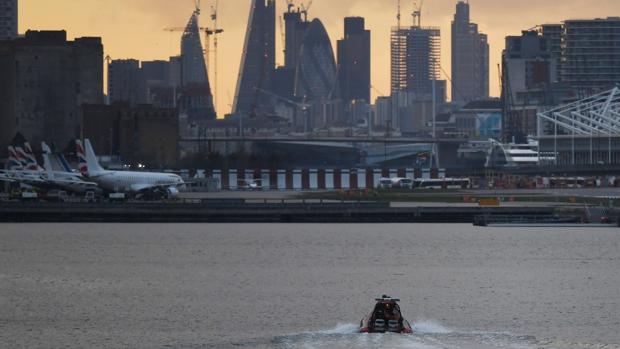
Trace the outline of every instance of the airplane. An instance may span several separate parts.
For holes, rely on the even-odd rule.
[[[98,161],[93,148],[89,139],[85,139],[83,145],[80,140],[76,140],[76,146],[79,163],[79,171],[85,178],[96,183],[103,189],[110,192],[115,193],[121,192],[135,194],[163,194],[170,198],[178,197],[179,192],[178,188],[186,184],[181,177],[175,174],[167,173],[123,171],[116,171],[106,170],[102,168]]]
[[[0,172],[0,181],[16,183],[29,187],[33,187],[45,190],[57,189],[82,194],[87,192],[96,190],[98,186],[93,182],[87,182],[79,174],[69,171],[53,171],[50,160],[51,150],[43,141],[42,146],[43,152],[44,168],[39,165],[29,144],[25,143],[24,148],[18,147],[9,147],[9,153],[8,170]]]

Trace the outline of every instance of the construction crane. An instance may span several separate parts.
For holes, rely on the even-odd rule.
[[[279,22],[280,32],[282,43],[282,50],[286,60],[286,39],[284,27],[283,20],[282,16],[279,17]]]
[[[424,4],[424,0],[420,0],[419,6],[417,0],[414,0],[413,3],[414,10],[412,14],[413,18],[413,25],[418,28],[422,26],[421,25],[422,9]]]
[[[219,1],[215,0],[215,4],[211,7],[211,11],[212,29],[206,29],[206,36],[208,39],[211,35],[214,37],[213,44],[214,66],[213,64],[214,80],[214,106],[217,111],[218,85],[218,35],[224,32],[224,30],[218,27],[218,9]],[[209,43],[207,41],[207,52]]]
[[[304,21],[308,22],[307,21],[308,17],[308,12],[310,9],[312,5],[314,0],[310,0],[307,5],[301,4],[301,9],[300,13],[304,16]]]

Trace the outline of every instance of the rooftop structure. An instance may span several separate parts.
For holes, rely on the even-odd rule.
[[[610,90],[573,103],[561,106],[538,114],[538,135],[545,152],[550,154],[556,165],[589,165],[620,164],[620,89],[616,87]]]

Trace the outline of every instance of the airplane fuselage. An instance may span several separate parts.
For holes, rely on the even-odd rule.
[[[98,183],[100,187],[107,191],[116,192],[138,192],[154,188],[175,187],[185,185],[180,176],[174,174],[142,172],[120,171],[102,171],[104,172],[89,174],[88,179]]]

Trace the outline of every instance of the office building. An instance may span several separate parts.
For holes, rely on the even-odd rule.
[[[101,38],[77,38],[73,41],[67,41],[66,31],[27,31],[24,37],[9,41],[0,41],[0,111],[0,146],[5,147],[18,131],[34,144],[44,141],[64,146],[69,140],[80,136],[80,109],[83,103],[103,104],[103,47]]]
[[[568,20],[564,22],[564,27],[562,43],[562,54],[561,81],[571,86],[584,95],[595,93],[617,86],[620,82],[620,17],[609,17],[605,19],[577,20]]]
[[[18,35],[18,0],[0,0],[0,40],[15,39]]]
[[[356,100],[362,100],[370,103],[371,75],[371,35],[370,31],[365,29],[365,22],[364,18],[358,17],[349,17],[344,19],[344,39],[338,41],[337,45],[338,51],[338,82],[340,90],[340,97],[346,103]]]
[[[470,22],[470,8],[469,3],[460,0],[456,6],[456,12],[452,25],[452,100],[456,102],[466,102],[488,98],[489,94],[489,48],[487,35],[480,33],[478,29],[478,25]]]
[[[275,0],[252,0],[244,45],[233,107],[233,114],[252,115],[267,103],[262,97],[262,91],[269,91],[271,87],[271,82],[275,64],[275,26],[276,22],[275,13]]]

